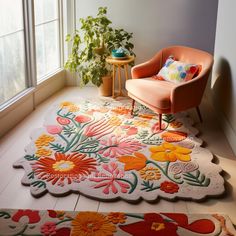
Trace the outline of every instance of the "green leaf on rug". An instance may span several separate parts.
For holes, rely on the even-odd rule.
[[[168,123],[170,123],[174,121],[175,119],[174,115],[170,114],[165,114],[163,120],[164,121]]]
[[[110,160],[101,156],[101,155],[96,153],[96,157],[95,157],[98,161],[100,163],[108,163]]]
[[[27,175],[29,179],[34,179],[34,172],[33,171],[28,174]]]
[[[32,155],[25,155],[24,157],[27,161],[31,161],[38,160],[38,157],[34,154]]]
[[[157,138],[153,137],[154,138],[150,138],[142,140],[143,143],[149,145],[161,145],[163,141],[163,139],[158,137]]]
[[[148,130],[143,130],[135,136],[137,139],[145,139],[149,134]]]
[[[210,179],[205,176],[205,174],[201,174],[199,170],[197,170],[196,173],[196,175],[194,175],[190,173],[184,173],[183,176],[184,176],[183,178],[186,182],[187,183],[190,185],[194,186],[205,187],[209,186],[210,182]]]
[[[50,143],[50,149],[51,147],[54,151],[59,152],[64,152],[64,147],[60,144],[58,144]]]
[[[63,133],[69,137],[73,134],[75,134],[77,129],[77,128],[73,126],[71,128],[68,124],[67,126],[63,126]]]
[[[154,183],[150,183],[149,179],[148,181],[142,181],[144,182],[140,185],[145,186],[140,190],[144,191],[149,192],[160,188],[160,186],[154,186]]]
[[[0,217],[4,217],[2,218],[7,219],[11,218],[11,216],[8,212],[2,211],[0,211]]]
[[[42,181],[35,181],[30,184],[34,187],[41,188],[41,187],[46,188],[46,184]]]

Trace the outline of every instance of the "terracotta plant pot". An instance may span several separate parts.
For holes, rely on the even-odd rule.
[[[102,77],[102,83],[99,87],[99,94],[102,96],[112,96],[112,77],[109,75]]]

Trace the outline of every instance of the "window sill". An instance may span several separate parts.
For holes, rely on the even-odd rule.
[[[42,79],[36,87],[31,87],[26,89],[12,98],[1,106],[0,107],[0,118],[4,116],[13,110],[17,107],[22,103],[31,97],[32,97],[34,106],[33,109],[35,108],[35,104],[39,104],[40,103],[36,101],[36,103],[34,102],[35,98],[34,97],[36,92],[41,91],[39,90],[46,86],[53,82],[53,81],[58,79],[58,77],[64,77],[64,69],[59,68],[56,72],[55,72]],[[61,72],[63,74],[60,76]],[[52,91],[51,96],[53,93]]]

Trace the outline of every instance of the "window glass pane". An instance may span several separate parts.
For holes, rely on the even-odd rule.
[[[54,22],[49,23],[38,26],[36,26],[36,43],[37,65],[37,75],[38,79],[39,79],[60,67],[60,59],[59,46],[59,42],[58,21],[54,21]]]
[[[23,29],[22,6],[22,0],[0,0],[0,37],[7,34],[18,31]]]
[[[58,0],[34,0],[35,18],[35,23],[36,25],[49,21],[53,20],[58,18]]]
[[[25,58],[24,32],[21,30],[23,23],[22,0],[18,0],[6,1],[0,0],[0,64],[0,105],[17,94],[22,91],[26,88]],[[1,21],[4,19],[4,22]]]

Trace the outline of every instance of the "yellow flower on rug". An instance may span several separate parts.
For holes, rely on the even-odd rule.
[[[113,126],[120,126],[122,122],[121,119],[115,116],[112,116],[109,121],[108,123]]]
[[[124,223],[125,223],[127,217],[126,216],[123,212],[110,212],[107,216],[109,221],[113,223],[113,224]]]
[[[36,153],[36,156],[40,157],[43,156],[49,156],[53,153],[52,152],[50,149],[40,148],[36,151],[35,155]]]
[[[78,213],[74,220],[72,222],[72,230],[71,235],[74,236],[103,236],[107,235],[108,236],[112,236],[116,231],[116,226],[110,222],[109,221],[107,217],[100,213],[94,212],[82,212]]]
[[[134,120],[133,123],[133,125],[137,127],[141,127],[146,128],[144,127],[149,127],[149,121],[143,120]]]
[[[35,142],[36,147],[39,148],[40,148],[44,146],[48,146],[50,142],[56,141],[54,140],[56,139],[52,136],[46,134],[42,134],[42,136],[41,134]]]
[[[151,151],[151,158],[157,161],[164,162],[168,161],[173,162],[177,161],[178,160],[185,162],[187,162],[191,160],[191,158],[189,154],[192,152],[190,149],[181,147],[182,146],[175,145],[166,142],[159,146],[154,146],[148,149]]]
[[[139,171],[141,178],[147,181],[150,180],[159,180],[161,177],[161,173],[159,169],[155,167],[147,166]]]
[[[79,111],[79,107],[74,104],[74,103],[67,101],[63,102],[60,104],[61,109],[62,108],[67,108],[70,112],[74,112]]]

